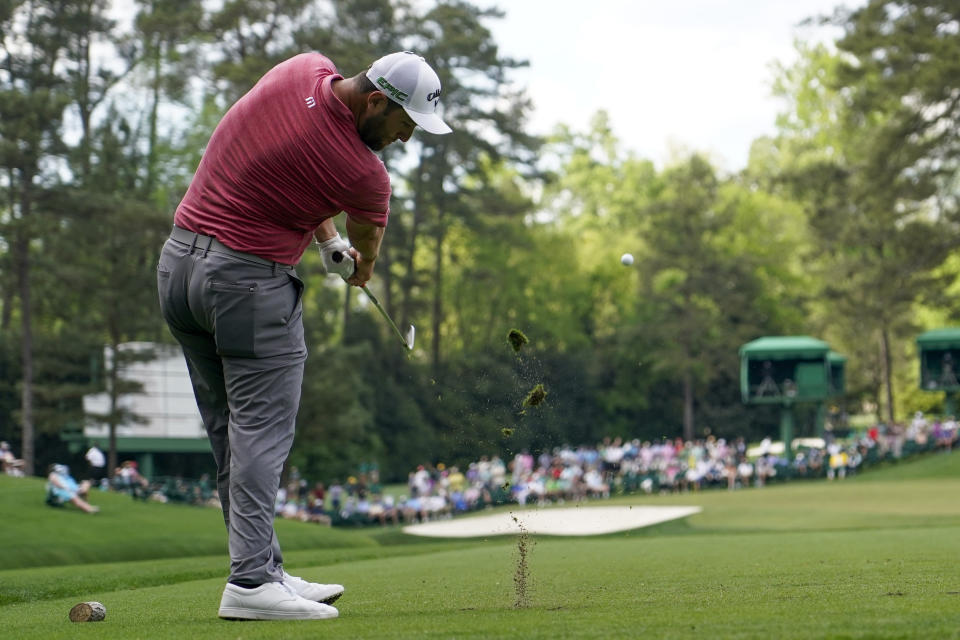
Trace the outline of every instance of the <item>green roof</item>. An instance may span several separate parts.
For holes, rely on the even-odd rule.
[[[740,348],[741,357],[776,359],[809,358],[814,358],[826,356],[830,349],[829,345],[821,340],[806,336],[778,336],[776,337],[763,337],[747,343]]]
[[[847,357],[837,352],[830,350],[827,357],[830,364],[837,363],[845,363],[848,359]]]
[[[943,349],[960,348],[960,328],[956,327],[952,328],[943,328],[931,330],[920,334],[916,339],[918,345],[923,349]]]

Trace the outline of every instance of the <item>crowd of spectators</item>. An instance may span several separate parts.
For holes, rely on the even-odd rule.
[[[306,479],[302,478],[297,467],[291,467],[287,484],[279,489],[275,505],[275,513],[277,517],[329,525],[399,524],[405,517],[405,509],[414,508],[412,504],[398,502],[393,496],[384,493],[377,468],[373,467],[348,478],[342,483],[336,480],[328,486],[319,481],[310,487]]]
[[[156,476],[149,479],[141,474],[135,461],[127,460],[115,469],[112,479],[103,478],[100,482],[100,489],[122,492],[131,495],[134,499],[164,503],[176,503],[220,507],[218,498],[209,474],[204,474],[198,479],[188,479],[177,476]]]
[[[647,441],[608,438],[596,446],[559,447],[535,456],[525,450],[506,460],[496,456],[484,456],[466,466],[420,465],[409,473],[405,494],[395,497],[384,494],[375,469],[327,487],[318,482],[311,490],[295,469],[291,473],[291,482],[278,493],[277,516],[334,525],[354,525],[422,522],[502,504],[539,505],[636,493],[669,493],[715,489],[735,490],[797,479],[841,480],[881,461],[895,461],[918,452],[938,450],[951,451],[958,439],[958,425],[954,419],[931,421],[918,412],[908,425],[876,425],[857,436],[840,440],[827,433],[825,438],[801,440],[788,459],[781,444],[766,439],[750,450],[742,437],[730,441],[710,436],[688,442],[679,438]]]
[[[678,438],[647,441],[611,437],[594,446],[562,446],[535,455],[525,450],[505,460],[497,455],[483,456],[463,467],[421,464],[409,473],[404,493],[397,495],[384,492],[376,467],[367,468],[343,481],[309,483],[295,467],[291,467],[286,484],[279,489],[274,509],[277,517],[336,526],[380,525],[422,522],[503,504],[540,505],[637,493],[670,493],[720,488],[730,490],[796,479],[819,478],[836,481],[859,472],[864,467],[884,461],[895,461],[918,452],[940,450],[951,452],[960,435],[955,419],[931,420],[918,411],[908,424],[876,425],[854,437],[837,439],[828,431],[823,439],[800,440],[788,459],[781,444],[766,439],[750,450],[742,437],[731,440],[711,436],[689,441]],[[95,487],[128,493],[136,499],[219,507],[216,491],[208,475],[195,480],[172,477],[145,478],[134,461],[124,461],[110,477],[93,478]],[[0,457],[6,473],[16,474],[18,467],[6,443],[0,443]]]
[[[74,493],[84,500],[89,497],[90,490],[94,488],[104,492],[111,491],[128,494],[136,500],[166,503],[170,502],[206,506],[213,506],[219,508],[220,504],[209,476],[205,474],[198,479],[189,479],[171,476],[156,476],[150,479],[139,472],[137,461],[126,460],[114,469],[114,473],[109,477],[104,475],[98,478],[95,472],[87,475],[91,476],[77,483],[66,465],[54,464],[49,467],[47,489],[47,503],[53,506],[61,506],[71,501],[85,511],[95,512],[96,508],[92,511],[72,499]],[[57,487],[65,490],[57,493]]]

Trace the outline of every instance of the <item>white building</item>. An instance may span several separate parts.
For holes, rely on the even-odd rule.
[[[202,453],[207,455],[203,462],[213,462],[209,446],[194,396],[183,354],[178,346],[143,342],[131,342],[119,345],[119,350],[125,352],[154,353],[154,359],[125,364],[119,372],[121,379],[138,382],[143,386],[140,392],[121,395],[118,400],[119,405],[140,419],[136,422],[117,425],[117,449],[121,459],[137,458],[142,473],[149,477],[153,475],[159,453],[166,459],[170,456]],[[106,416],[109,411],[109,394],[105,392],[84,396],[83,403],[88,422],[83,431],[85,440],[98,442],[105,451],[109,441],[109,428],[106,423],[97,421],[95,415]],[[108,347],[104,355],[108,368],[114,356]]]

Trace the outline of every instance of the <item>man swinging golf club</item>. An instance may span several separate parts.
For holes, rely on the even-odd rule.
[[[436,112],[442,87],[436,74],[420,56],[401,51],[376,60],[366,72],[344,79],[329,59],[318,53],[299,54],[273,68],[233,105],[215,129],[186,194],[176,211],[173,230],[162,251],[157,269],[161,312],[184,352],[196,399],[218,467],[217,486],[228,534],[231,567],[218,615],[228,619],[325,619],[339,615],[331,603],[343,594],[343,586],[310,583],[285,572],[273,525],[273,508],[282,470],[293,441],[306,352],[302,322],[302,283],[293,269],[314,237],[326,269],[340,274],[351,285],[362,286],[371,278],[389,213],[390,181],[382,161],[373,153],[398,140],[406,143],[417,125],[434,134],[451,132]],[[348,242],[338,235],[332,218],[345,211]],[[344,254],[354,264],[348,273],[342,266]]]

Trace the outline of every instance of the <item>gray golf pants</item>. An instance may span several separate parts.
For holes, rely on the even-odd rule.
[[[200,235],[191,245],[171,238],[164,245],[158,265],[158,287],[162,314],[184,353],[200,413],[208,435],[218,469],[217,486],[228,534],[231,565],[230,582],[255,583],[282,581],[282,557],[273,525],[275,503],[281,472],[292,446],[306,354],[302,321],[302,284],[292,267],[269,264],[259,258],[236,254]]]

